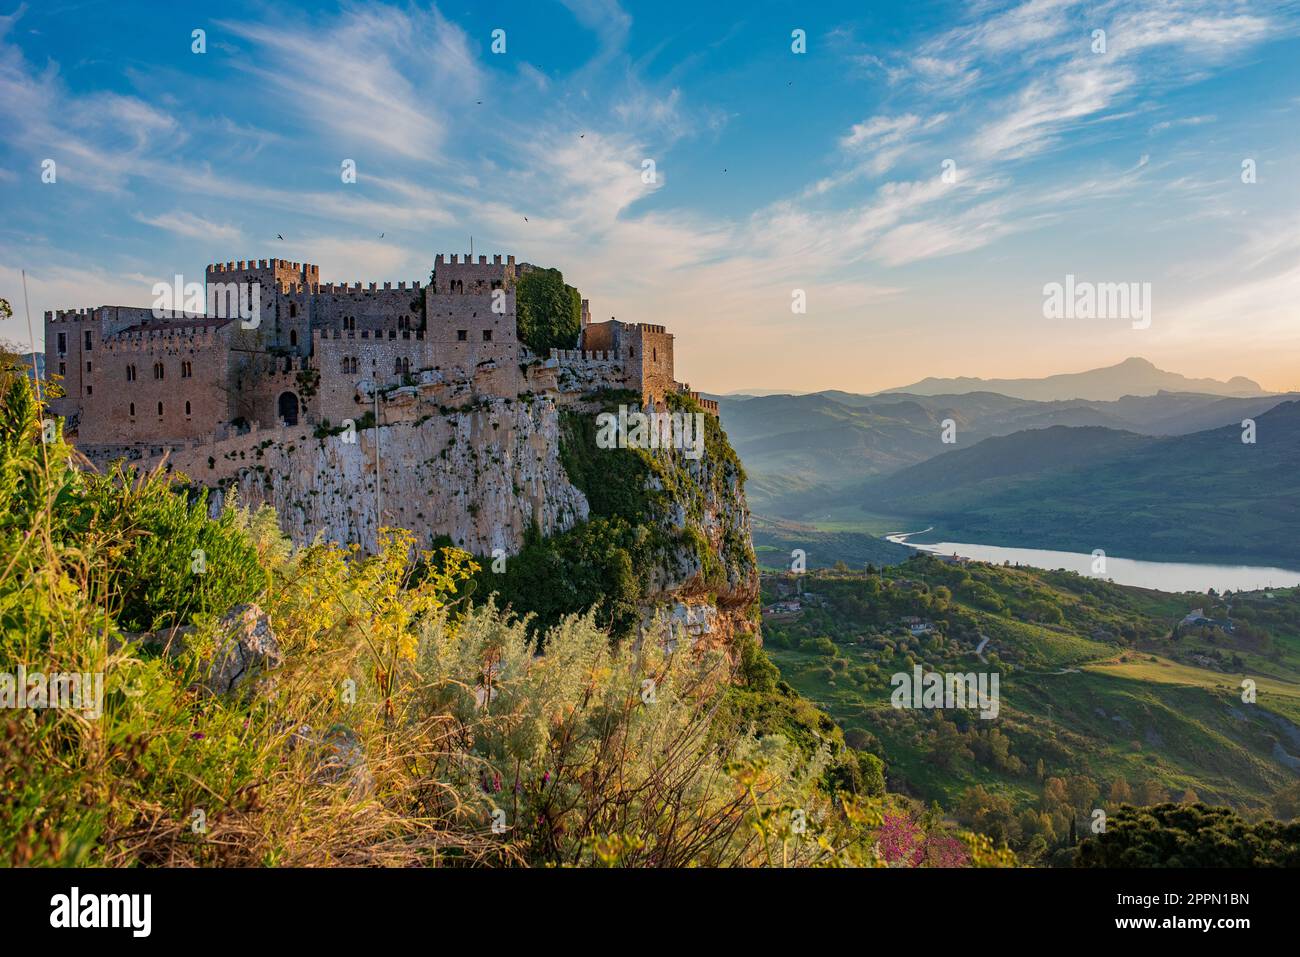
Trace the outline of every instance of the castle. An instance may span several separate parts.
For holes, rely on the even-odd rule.
[[[661,325],[590,320],[589,304],[583,299],[579,334],[573,348],[535,357],[519,339],[516,319],[516,285],[534,267],[508,256],[437,255],[430,283],[321,283],[317,265],[277,259],[217,263],[206,268],[203,309],[160,319],[156,308],[107,306],[45,313],[46,370],[60,376],[65,394],[50,401],[51,411],[64,417],[79,449],[93,459],[145,458],[266,429],[335,426],[381,412],[380,404],[414,388],[450,406],[480,398],[545,393],[560,395],[609,388],[636,390],[644,405],[662,406],[668,393],[690,391],[674,379],[672,335]],[[689,393],[716,416],[716,404]]]

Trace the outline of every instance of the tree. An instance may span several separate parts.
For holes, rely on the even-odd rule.
[[[1112,783],[1109,790],[1109,800],[1112,805],[1116,805],[1132,803],[1133,799],[1133,795],[1132,790],[1125,779],[1121,777],[1117,777]]]
[[[1148,778],[1141,783],[1135,793],[1136,803],[1143,805],[1153,805],[1162,803],[1168,800],[1168,791],[1158,780]]]
[[[1087,811],[1093,808],[1100,792],[1096,784],[1089,777],[1078,775],[1068,779],[1066,787],[1070,803],[1073,808]]]
[[[516,285],[516,316],[519,340],[538,356],[546,356],[551,348],[570,349],[575,348],[581,325],[581,299],[577,289],[564,283],[562,273],[557,269],[534,269],[522,274]]]

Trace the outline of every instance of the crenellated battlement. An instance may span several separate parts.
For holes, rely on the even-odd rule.
[[[507,255],[503,264],[501,254],[494,254],[490,264],[486,255],[479,255],[475,264],[473,254],[465,254],[463,262],[461,260],[461,254],[439,254],[435,255],[435,270],[439,265],[450,266],[469,266],[474,265],[485,266],[489,265],[498,267],[515,265],[515,255]]]
[[[384,282],[381,286],[375,282],[364,284],[360,282],[349,283],[332,283],[318,284],[311,286],[309,290],[311,294],[321,294],[338,296],[349,295],[367,295],[378,292],[386,292],[407,291],[418,292],[423,288],[420,281],[413,281],[409,284],[403,280],[394,285],[390,282]],[[294,291],[301,292],[306,290],[299,288]]]
[[[514,256],[492,255],[490,263],[487,255],[479,255],[476,262],[471,255],[440,254],[435,257],[432,293],[439,295],[459,294],[472,295],[486,295],[497,289],[512,288],[517,278],[517,268]]]
[[[618,362],[619,358],[614,352],[606,350],[563,350],[551,348],[549,352],[549,359],[566,366],[573,365]]]
[[[89,307],[87,308],[73,309],[47,310],[44,315],[45,321],[49,323],[86,321],[97,317],[100,307]]]

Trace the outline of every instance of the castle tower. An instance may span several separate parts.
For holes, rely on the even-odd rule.
[[[437,254],[435,259],[434,280],[431,290],[434,294],[448,294],[485,295],[498,288],[512,289],[517,278],[515,257],[509,254],[503,264],[501,255],[494,255],[490,264],[486,255],[480,255],[476,264],[471,256],[466,254],[462,260],[459,254]]]

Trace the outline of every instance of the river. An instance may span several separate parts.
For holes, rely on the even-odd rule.
[[[911,536],[924,534],[928,530],[887,535],[889,541],[939,555],[950,555],[999,564],[1006,562],[1050,570],[1064,569],[1122,584],[1171,592],[1204,592],[1211,588],[1219,592],[1288,587],[1300,584],[1300,572],[1274,567],[1143,561],[1106,555],[1104,574],[1093,573],[1094,556],[1086,553],[948,542],[921,544],[908,541]]]

